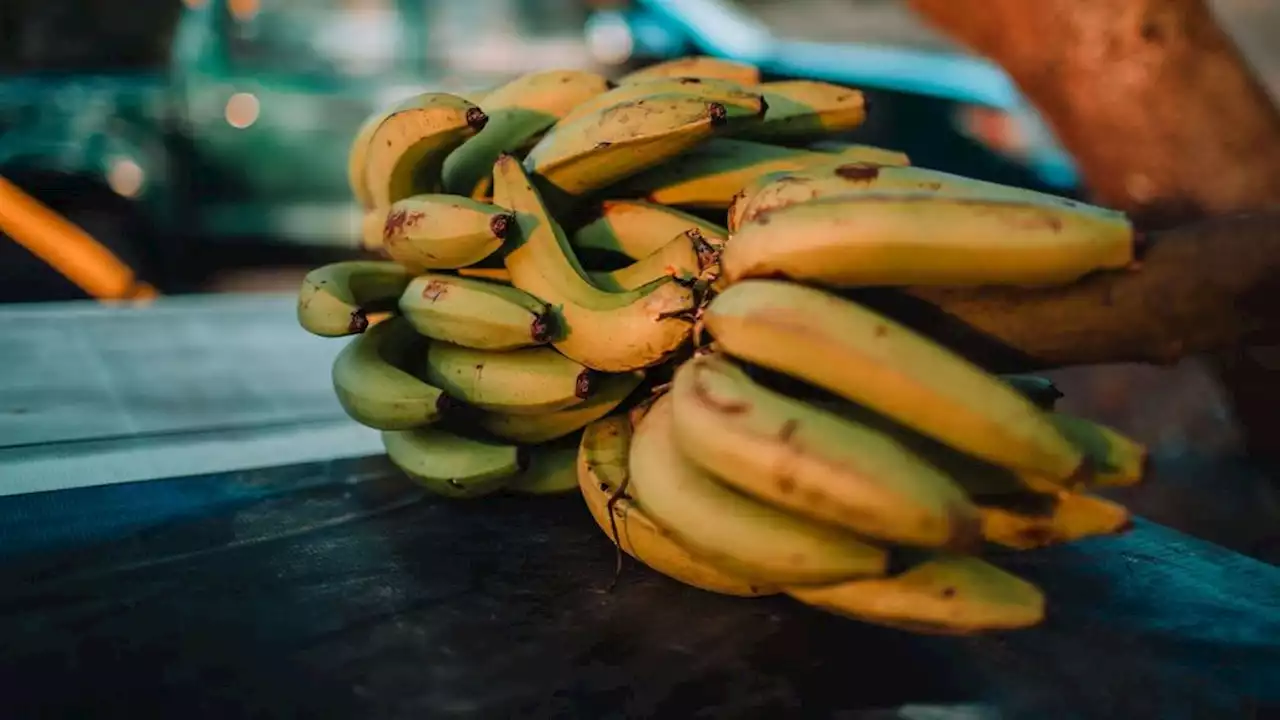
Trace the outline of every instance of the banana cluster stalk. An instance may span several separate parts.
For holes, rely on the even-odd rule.
[[[691,55],[611,79],[583,70],[540,70],[464,95],[426,92],[375,112],[358,130],[347,153],[350,190],[364,212],[359,241],[372,257],[318,267],[304,278],[296,306],[300,326],[315,335],[347,338],[332,367],[336,400],[353,421],[380,433],[389,460],[429,493],[459,500],[501,494],[580,495],[599,530],[623,553],[682,584],[741,598],[778,595],[857,620],[921,633],[965,633],[1022,628],[1041,622],[1047,601],[1040,589],[996,566],[993,551],[1023,551],[1123,532],[1131,516],[1104,491],[1140,482],[1147,473],[1147,449],[1119,431],[1054,409],[1062,392],[1041,376],[993,374],[946,349],[928,335],[846,299],[841,289],[893,285],[1060,285],[1094,273],[1139,271],[1139,243],[1125,215],[1077,201],[916,166],[899,150],[849,143],[843,134],[866,121],[868,106],[859,90],[807,79],[763,80],[755,65]]]

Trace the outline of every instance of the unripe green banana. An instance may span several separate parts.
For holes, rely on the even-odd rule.
[[[744,85],[754,85],[760,82],[760,72],[758,67],[749,63],[702,55],[691,55],[655,63],[628,73],[618,80],[619,85],[636,82],[642,82],[659,78],[678,78],[687,77],[720,79]]]
[[[497,157],[504,152],[514,153],[525,147],[575,108],[606,91],[610,83],[602,75],[582,70],[547,70],[526,73],[486,94],[482,108],[490,120],[482,130],[451,153],[444,163],[442,173],[444,187],[447,192],[480,199],[489,192],[493,165]]]
[[[429,338],[467,347],[493,351],[512,350],[546,343],[552,335],[552,316],[546,304],[521,290],[505,285],[484,280],[429,272],[412,280],[399,298],[399,309],[405,319],[421,334]]]
[[[649,517],[696,554],[740,577],[776,585],[830,583],[862,576],[883,575],[887,566],[887,552],[840,528],[798,516],[729,488],[689,461],[677,447],[670,395],[657,400],[634,428],[630,456],[630,491]]]
[[[461,436],[437,427],[403,431],[383,432],[381,438],[390,460],[412,479],[435,494],[458,499],[480,497],[500,491],[509,479],[519,474],[527,464],[526,450],[514,446]]]
[[[366,164],[366,181],[372,208],[384,208],[401,199],[415,195],[438,192],[442,188],[441,177],[442,167],[447,155],[486,126],[487,116],[480,108],[461,98],[447,93],[424,93],[397,105],[374,130],[369,142]]]
[[[666,277],[673,277],[685,283],[696,282],[704,268],[717,261],[718,250],[705,241],[697,230],[690,230],[679,234],[650,255],[617,270],[602,272],[590,272],[588,276],[593,284],[602,289],[613,292],[623,292],[636,289],[656,280]]]
[[[625,102],[632,102],[652,97],[676,95],[688,96],[707,102],[717,102],[723,104],[731,113],[765,116],[767,108],[760,91],[730,81],[711,78],[680,77],[676,78],[657,78],[623,84],[581,103],[564,116],[562,122],[569,123],[586,116]]]
[[[862,125],[866,117],[866,104],[862,93],[858,90],[816,80],[786,80],[761,83],[755,88],[763,93],[768,107],[763,122],[744,127],[738,136],[767,141],[790,141],[805,140],[854,129]]]
[[[503,261],[515,286],[553,306],[557,333],[551,341],[558,351],[590,368],[608,372],[623,372],[659,364],[683,346],[690,338],[697,299],[692,289],[666,278],[625,293],[610,293],[592,285],[555,219],[550,214],[518,161],[511,155],[503,155],[494,167],[495,203],[516,213],[516,229],[509,237]]]
[[[521,473],[507,481],[506,488],[510,492],[526,495],[555,495],[572,493],[578,490],[577,463],[580,434],[574,434],[550,443],[530,447],[528,464]]]
[[[630,396],[643,380],[643,372],[607,374],[600,379],[599,386],[591,397],[579,404],[560,411],[535,415],[526,415],[484,412],[468,408],[457,408],[453,412],[458,423],[481,430],[496,437],[523,444],[543,443],[569,435],[612,412]]]
[[[934,341],[875,312],[827,292],[784,281],[752,280],[730,286],[710,301],[702,319],[723,352],[826,389],[972,456],[1057,483],[1068,484],[1089,476],[1090,467],[1081,451],[1070,443],[1042,411],[1009,385]],[[735,246],[737,236],[725,247],[725,257]]]
[[[316,268],[307,273],[302,282],[297,303],[297,317],[300,325],[309,332],[323,337],[338,337],[364,332],[369,326],[368,314],[392,308],[396,300],[413,278],[412,273],[396,263],[381,261],[341,261]]]
[[[745,493],[805,517],[845,527],[868,538],[915,546],[971,549],[979,539],[977,511],[959,486],[888,436],[809,404],[766,389],[752,380],[739,368],[720,355],[704,355],[685,362],[676,372],[670,393],[673,402],[677,442],[685,456],[709,473]],[[820,354],[810,358],[818,364],[830,361]]]
[[[978,499],[984,538],[991,542],[1014,549],[1027,550],[1071,542],[1089,537],[1120,533],[1131,527],[1132,522],[1130,514],[1124,506],[1103,498],[1081,493],[1060,492],[1049,494],[1020,494],[1008,496],[989,496]]]
[[[351,340],[336,356],[332,368],[332,381],[340,405],[353,420],[368,427],[383,430],[403,430],[429,425],[439,419],[443,393],[406,371],[414,355],[421,352],[425,341],[406,323],[399,318],[392,317]]]
[[[574,231],[571,241],[575,249],[616,253],[637,260],[650,256],[677,235],[691,229],[697,230],[704,239],[718,249],[726,241],[727,233],[725,228],[678,209],[641,200],[616,199],[601,202],[598,216]]]
[[[481,350],[432,340],[426,354],[423,375],[428,382],[452,397],[482,411],[524,415],[550,413],[577,405],[591,396],[599,383],[599,374],[573,361],[549,347],[534,347],[503,351]]]
[[[493,205],[457,195],[428,193],[404,198],[393,203],[385,214],[381,245],[382,251],[393,260],[418,272],[431,269],[454,269],[472,265],[490,256],[499,249],[514,220],[511,212]]]
[[[1050,419],[1059,432],[1084,453],[1093,467],[1092,485],[1100,487],[1125,487],[1140,483],[1146,477],[1150,460],[1146,446],[1124,435],[1113,428],[1081,418],[1058,412],[1050,414]]]

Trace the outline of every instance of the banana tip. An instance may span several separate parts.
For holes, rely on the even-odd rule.
[[[585,369],[577,375],[575,386],[575,395],[580,399],[586,399],[591,396],[596,389],[599,377],[597,372],[590,369]]]
[[[723,104],[716,102],[712,102],[708,104],[708,115],[712,126],[721,126],[727,123],[728,115],[727,110]]]
[[[465,118],[467,125],[477,132],[483,129],[487,124],[489,118],[485,112],[480,107],[472,107],[466,110]]]
[[[365,332],[369,326],[369,321],[366,313],[362,309],[358,309],[351,312],[348,330],[353,334],[359,334]]]
[[[491,231],[496,238],[500,239],[504,239],[509,231],[515,220],[514,215],[510,213],[503,213],[494,216],[490,219],[489,226]]]
[[[549,308],[548,309],[536,315],[531,324],[530,330],[532,341],[539,343],[545,343],[550,341],[554,334],[555,330],[554,318]]]

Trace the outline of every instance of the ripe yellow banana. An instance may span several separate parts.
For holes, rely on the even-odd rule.
[[[1059,412],[1050,415],[1050,420],[1058,430],[1090,460],[1094,471],[1091,484],[1100,487],[1123,487],[1138,484],[1145,478],[1149,468],[1149,455],[1146,446],[1107,426]]]
[[[776,585],[830,583],[865,576],[884,575],[888,554],[881,548],[869,544],[843,529],[798,516],[728,487],[686,459],[677,446],[671,398],[667,394],[656,401],[634,428],[630,456],[630,493],[649,516],[686,547],[715,564],[745,578]]]
[[[367,161],[369,154],[370,143],[376,129],[393,110],[388,109],[371,114],[360,126],[349,147],[348,156],[348,183],[354,197],[361,208],[368,210],[374,208],[374,201],[367,182]]]
[[[400,104],[377,125],[369,141],[366,165],[366,179],[372,207],[386,207],[398,200],[418,194],[437,192],[441,189],[441,170],[446,156],[485,127],[488,118],[480,108],[461,98],[447,93],[424,93]]]
[[[1129,511],[1123,506],[1103,498],[1081,493],[1060,492],[1051,494],[1023,494],[1008,496],[989,496],[978,498],[984,539],[1000,545],[1021,550],[1027,550],[1075,541],[1089,537],[1119,533],[1128,529],[1132,522]]]
[[[784,281],[752,280],[729,286],[710,302],[702,319],[723,352],[819,386],[970,455],[1061,484],[1087,477],[1090,469],[1082,452],[1071,444],[1039,408],[1003,381],[921,334],[868,309],[827,292]],[[725,248],[726,259],[738,240],[737,236]]]
[[[393,262],[360,260],[336,262],[313,269],[303,279],[297,302],[297,317],[301,327],[314,334],[326,337],[338,337],[364,332],[369,326],[368,313],[390,309],[414,276],[411,272]]]
[[[514,446],[461,436],[436,427],[383,432],[381,438],[390,460],[412,479],[434,493],[451,498],[473,498],[488,495],[501,490],[509,479],[518,475],[527,464],[526,450]]]
[[[489,192],[493,165],[499,154],[515,152],[526,146],[576,107],[607,90],[610,83],[602,75],[582,70],[546,70],[526,73],[486,94],[482,107],[489,120],[483,129],[452,152],[445,161],[442,170],[443,185],[447,192],[479,199]]]
[[[631,425],[626,415],[614,415],[593,422],[584,430],[577,458],[577,480],[581,493],[593,519],[606,536],[615,541],[622,551],[654,570],[685,584],[714,593],[745,597],[775,594],[778,589],[753,583],[724,571],[692,555],[665,530],[654,523],[625,491],[629,476]],[[622,490],[610,510],[609,501]]]
[[[577,405],[592,395],[599,381],[599,373],[589,369],[548,347],[533,347],[502,351],[476,349],[439,341],[431,341],[426,354],[423,376],[427,382],[443,391],[451,397],[483,411],[526,415],[553,412]]]
[[[939,556],[920,563],[902,573],[889,577],[858,580],[827,586],[786,588],[787,594],[804,603],[860,621],[918,632],[942,634],[967,634],[985,631],[1018,629],[1036,625],[1043,621],[1045,598],[1037,587],[976,557],[960,556]]]
[[[386,212],[382,235],[382,250],[387,256],[405,266],[419,272],[430,269],[452,269],[472,265],[490,256],[499,249],[514,219],[509,211],[490,204],[457,195],[428,193],[404,198],[393,203]]]
[[[768,141],[793,141],[813,138],[854,129],[862,125],[866,117],[866,104],[862,93],[858,90],[829,83],[811,80],[787,80],[762,83],[755,87],[764,94],[768,109],[762,122],[746,126],[738,135]]]
[[[727,110],[740,114],[765,116],[767,107],[759,91],[731,81],[711,78],[682,77],[678,78],[659,78],[623,84],[583,102],[564,116],[561,122],[570,123],[583,117],[625,102],[632,102],[652,97],[675,95],[689,96],[708,102],[720,102]]]
[[[428,272],[412,280],[399,298],[399,309],[403,316],[420,334],[433,339],[473,348],[494,351],[512,350],[546,343],[552,335],[550,310],[545,303],[518,289],[484,280]]]
[[[626,74],[618,80],[619,85],[635,82],[641,82],[658,78],[679,78],[686,77],[720,79],[744,85],[754,85],[760,83],[760,69],[752,64],[708,56],[695,55],[677,58],[652,64]]]
[[[726,137],[715,137],[661,164],[627,178],[610,191],[614,194],[638,196],[653,203],[720,210],[727,209],[738,192],[753,180],[763,175],[780,171],[797,171],[807,167],[860,160],[871,161],[871,156],[886,156],[886,150],[854,146],[836,155]],[[897,154],[882,160],[906,165],[908,160],[905,155]]]
[[[890,195],[867,194],[813,200],[757,216],[739,227],[721,258],[725,278],[729,285],[745,278],[781,276],[828,286],[938,285],[954,286],[1001,285],[1039,286],[1069,283],[1095,270],[1126,268],[1135,260],[1135,233],[1126,218],[1010,200],[946,197],[928,194]]]
[[[677,441],[684,455],[707,472],[743,492],[804,517],[842,526],[869,538],[916,546],[970,549],[979,539],[977,511],[962,490],[951,480],[886,435],[811,405],[764,388],[724,357],[715,354],[692,358],[676,370],[671,390]],[[819,364],[830,361],[820,354],[809,359]]]
[[[332,368],[332,380],[339,404],[353,420],[368,427],[381,430],[404,430],[428,425],[439,419],[443,393],[406,371],[413,355],[420,353],[425,342],[409,325],[398,318],[393,317],[370,328],[364,333],[352,339],[336,356]]]
[[[611,293],[592,286],[560,227],[549,213],[517,159],[503,154],[494,168],[495,203],[516,213],[516,227],[509,237],[504,263],[511,276],[513,285],[550,304],[555,309],[556,331],[551,343],[562,353],[588,367],[607,372],[622,372],[657,365],[685,344],[690,337],[693,323],[692,312],[699,302],[692,290],[667,277],[627,293]]]
[[[704,239],[718,249],[728,237],[725,228],[678,209],[641,200],[616,199],[601,202],[599,215],[576,230],[570,240],[577,250],[617,253],[637,261],[650,256],[677,235],[691,229],[697,230]]]
[[[455,410],[459,421],[497,437],[518,443],[529,444],[546,442],[567,436],[610,413],[626,400],[643,381],[643,372],[608,374],[600,379],[599,386],[591,397],[579,404],[560,411],[536,415],[526,415],[484,412],[466,408]]]
[[[589,272],[588,277],[595,286],[611,292],[623,292],[636,289],[661,278],[670,276],[689,283],[696,281],[704,269],[718,258],[717,250],[703,239],[698,232],[690,230],[679,234],[648,256],[617,270],[609,271]]]
[[[507,481],[506,489],[514,493],[526,495],[557,495],[578,491],[577,462],[580,434],[574,434],[551,443],[529,447],[529,458],[527,467],[518,475]]]

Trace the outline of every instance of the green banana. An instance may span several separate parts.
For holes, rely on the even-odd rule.
[[[622,372],[657,365],[684,345],[690,338],[697,300],[693,290],[666,278],[625,293],[609,293],[591,284],[558,224],[547,210],[519,162],[511,155],[502,155],[494,169],[495,203],[516,213],[516,227],[509,237],[504,262],[514,286],[550,304],[555,310],[555,326],[558,332],[551,341],[558,351],[588,367],[607,372]]]
[[[422,194],[401,199],[393,203],[385,214],[381,245],[383,252],[393,260],[418,272],[431,269],[453,269],[472,265],[490,256],[499,249],[514,219],[509,211],[490,204],[457,195],[441,194]]]
[[[530,447],[528,465],[521,473],[507,482],[506,489],[511,492],[526,495],[552,495],[567,494],[578,490],[577,463],[580,434],[567,436],[552,443]]]
[[[1107,499],[1082,493],[1059,492],[1050,494],[1036,495],[986,496],[978,499],[984,538],[991,542],[1014,549],[1027,550],[1075,541],[1083,538],[1120,533],[1128,529],[1132,522],[1130,514],[1126,508]]]
[[[399,104],[375,128],[369,141],[366,165],[366,177],[371,207],[382,208],[406,197],[440,191],[442,166],[448,155],[463,143],[485,127],[488,118],[480,108],[462,98],[446,93],[424,93]]]
[[[659,78],[681,78],[686,77],[719,79],[744,85],[754,85],[760,82],[760,70],[754,64],[703,55],[692,55],[654,63],[633,71],[621,77],[618,81],[619,85],[637,82],[643,82]]]
[[[675,95],[689,96],[703,101],[721,103],[730,111],[739,114],[764,116],[768,107],[760,92],[730,81],[711,78],[680,77],[676,78],[659,78],[623,84],[583,102],[564,116],[561,122],[570,123],[588,115],[602,111],[625,102],[632,102],[652,97]]]
[[[444,395],[440,390],[427,384],[403,369],[425,342],[401,318],[393,317],[369,328],[367,332],[352,339],[336,356],[332,368],[332,380],[339,404],[353,420],[368,427],[381,430],[402,430],[428,425],[438,420]]]
[[[650,256],[677,235],[691,229],[697,230],[704,239],[718,249],[726,241],[728,233],[725,228],[678,209],[641,200],[614,199],[601,202],[599,215],[577,229],[570,239],[576,250],[617,253],[637,261]]]
[[[390,309],[413,278],[412,273],[396,263],[383,261],[361,261],[336,262],[313,269],[303,279],[298,297],[296,313],[300,325],[309,332],[324,337],[339,337],[364,332],[369,326],[368,313]]]
[[[946,348],[911,329],[831,293],[785,281],[747,280],[730,286],[710,301],[702,320],[723,352],[828,390],[972,456],[1064,485],[1088,477],[1091,468],[1084,455],[1065,438],[1045,413],[1012,387]],[[725,256],[733,249],[736,238],[726,246]]]
[[[439,341],[431,341],[427,350],[423,374],[425,380],[451,397],[483,411],[513,414],[545,414],[577,405],[591,396],[599,381],[599,374],[573,361],[549,347],[534,347],[503,351],[474,349]]]
[[[623,292],[633,290],[664,277],[673,277],[685,282],[695,282],[706,267],[713,263],[718,256],[717,250],[703,239],[694,229],[679,234],[648,256],[617,270],[602,272],[589,272],[588,277],[595,286],[611,292]]]
[[[739,136],[768,141],[788,141],[805,140],[854,129],[862,125],[866,117],[866,104],[862,93],[858,90],[815,80],[786,80],[761,83],[756,88],[764,94],[768,109],[762,122],[746,126]]]
[[[691,464],[677,447],[671,398],[665,395],[656,401],[636,424],[631,445],[629,491],[652,520],[667,529],[677,541],[716,565],[744,578],[776,585],[826,583],[884,574],[887,567],[887,552],[863,541],[846,530],[797,516],[727,487],[695,465]]]
[[[1149,454],[1146,446],[1107,426],[1059,412],[1050,414],[1050,421],[1064,436],[1088,458],[1093,468],[1092,485],[1100,487],[1123,487],[1138,484],[1144,479],[1149,469]]]
[[[442,170],[443,185],[447,192],[480,199],[490,191],[492,166],[500,153],[516,153],[578,106],[606,92],[610,83],[602,75],[582,70],[546,70],[527,73],[485,94],[483,105],[488,121],[483,129],[452,152],[445,161]]]
[[[509,479],[521,473],[528,463],[527,452],[521,448],[458,435],[436,427],[411,430],[381,432],[381,438],[389,459],[412,479],[435,494],[458,499],[480,497],[500,491]]]
[[[544,344],[553,336],[552,315],[548,306],[537,298],[510,286],[484,280],[429,272],[413,279],[404,290],[399,299],[399,309],[403,316],[420,334],[433,339],[484,350],[501,351]]]
[[[536,415],[485,412],[462,407],[455,411],[458,422],[500,438],[519,443],[530,444],[546,442],[572,434],[613,411],[631,395],[643,380],[643,373],[633,372],[604,375],[600,380],[599,386],[591,397],[579,404],[559,411]]]
[[[979,541],[978,512],[961,488],[936,469],[887,436],[812,405],[764,388],[724,357],[714,354],[692,358],[676,370],[671,389],[677,441],[684,455],[702,469],[748,495],[809,518],[845,527],[868,538],[915,546],[970,549]],[[824,356],[811,356],[821,364]]]

